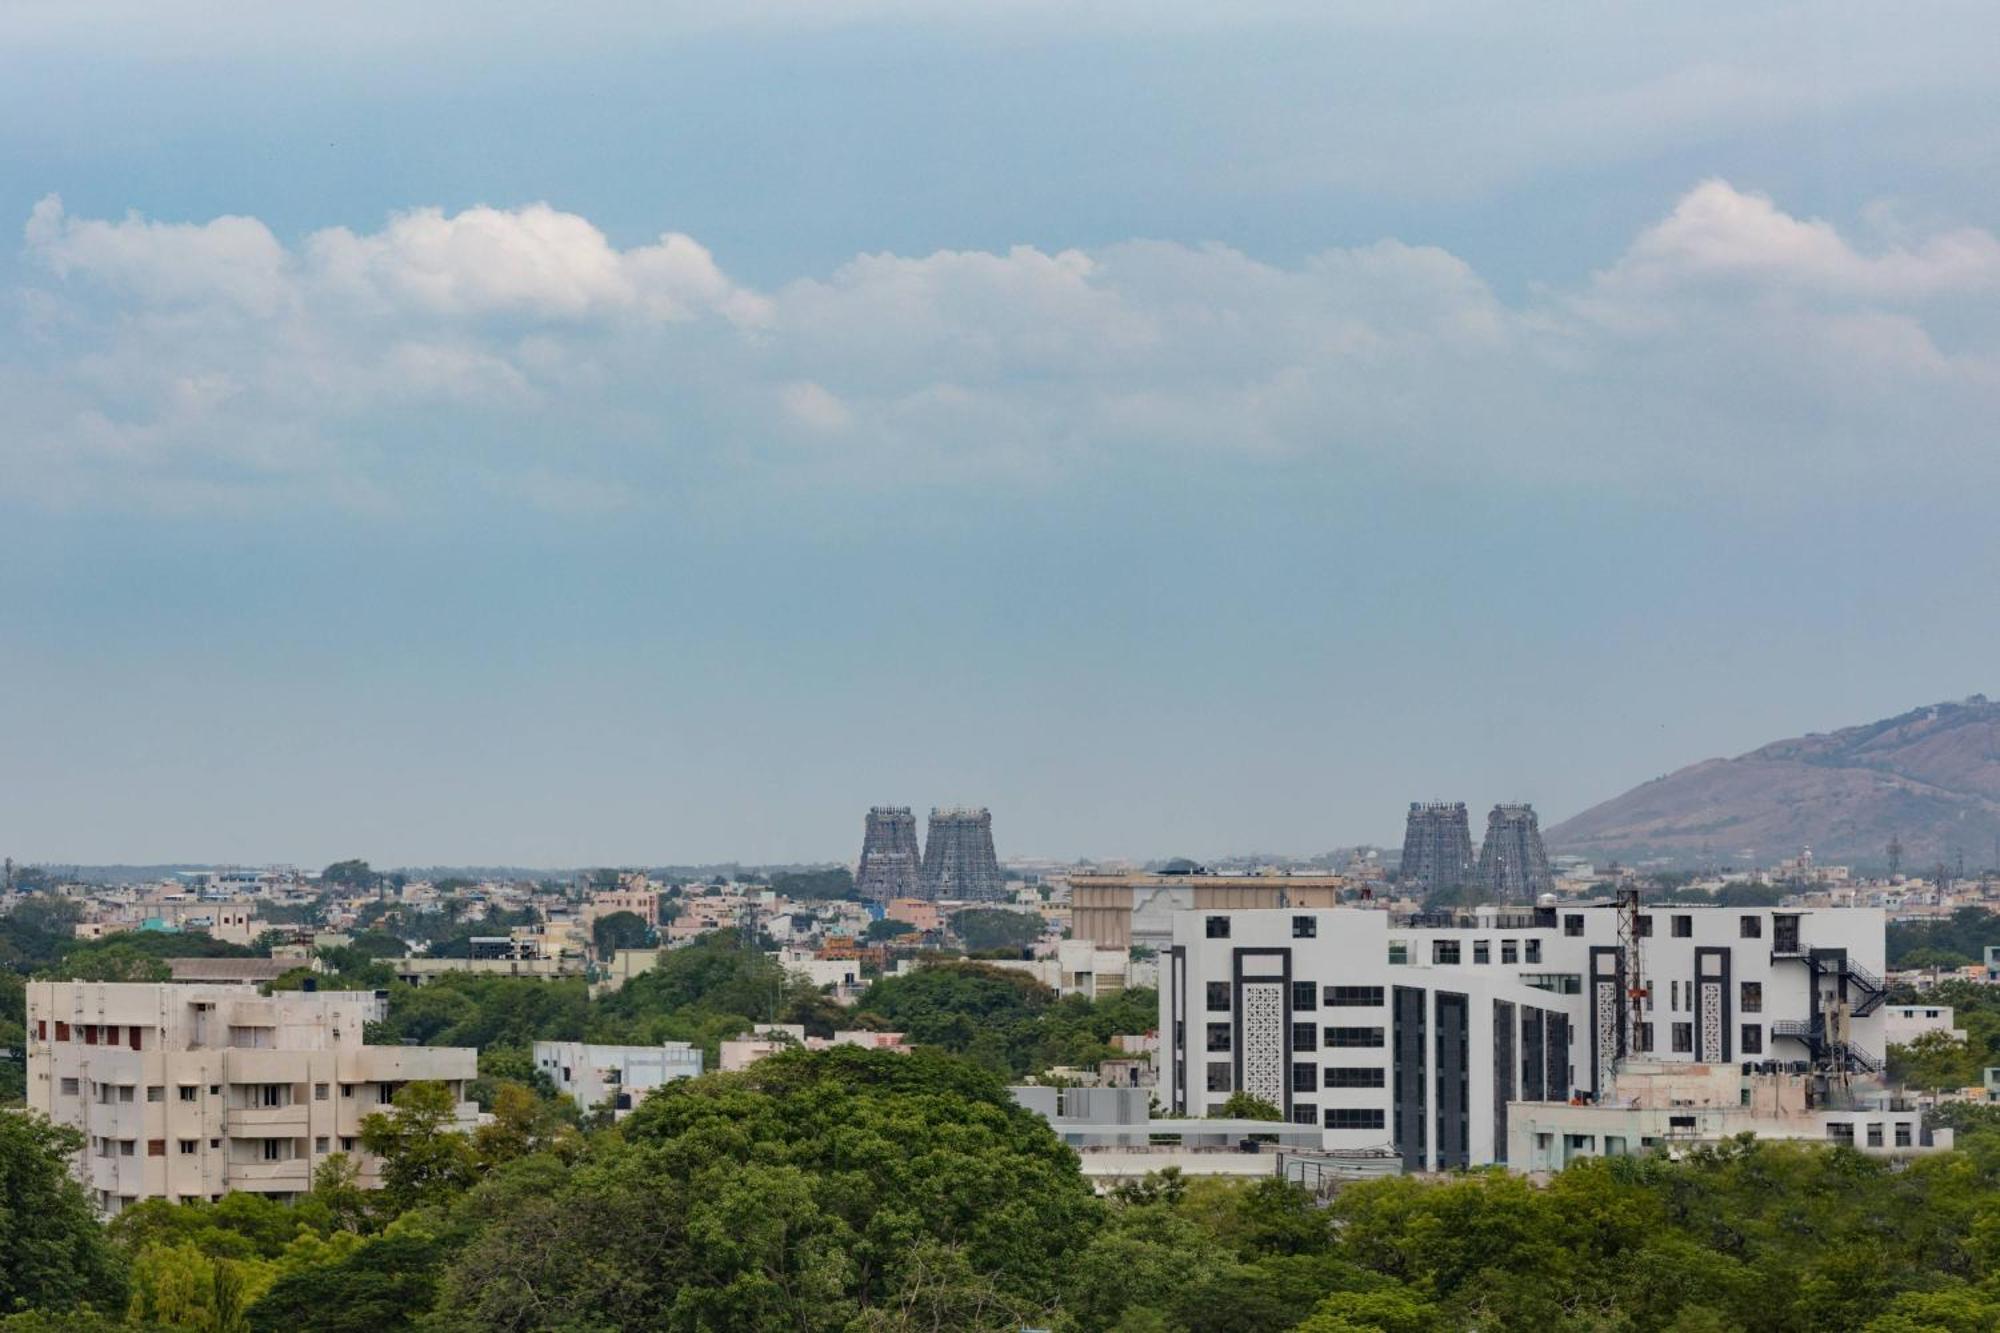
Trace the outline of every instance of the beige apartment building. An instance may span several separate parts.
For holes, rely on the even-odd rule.
[[[381,1000],[369,992],[283,992],[266,997],[240,985],[32,982],[27,985],[27,1106],[87,1136],[76,1172],[102,1212],[110,1215],[141,1199],[214,1200],[233,1190],[290,1198],[309,1189],[313,1171],[330,1153],[348,1152],[360,1167],[363,1187],[378,1186],[377,1162],[358,1149],[361,1120],[385,1107],[406,1082],[442,1081],[455,1098],[462,1127],[478,1123],[477,1105],[464,1100],[466,1083],[476,1076],[477,1052],[470,1048],[365,1046],[362,1026],[380,1015]]]

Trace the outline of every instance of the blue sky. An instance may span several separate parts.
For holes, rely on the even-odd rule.
[[[1992,687],[2000,387],[2000,133],[1989,75],[2000,19],[1987,5],[1362,6],[984,5],[512,6],[69,5],[30,0],[0,9],[0,216],[16,220],[0,275],[0,849],[24,859],[591,863],[851,857],[867,804],[990,804],[1003,855],[1298,853],[1396,835],[1410,798],[1533,799],[1551,820],[1688,761]]]

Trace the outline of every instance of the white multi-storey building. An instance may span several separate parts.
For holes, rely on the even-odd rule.
[[[701,1076],[703,1069],[703,1051],[687,1042],[669,1042],[656,1046],[608,1045],[569,1041],[537,1041],[534,1046],[534,1061],[564,1095],[571,1097],[582,1111],[590,1112],[609,1107],[616,1119],[630,1113],[647,1094],[670,1082]]]
[[[140,1199],[213,1200],[235,1190],[287,1198],[308,1190],[317,1163],[338,1150],[355,1157],[364,1187],[377,1185],[376,1161],[359,1149],[361,1119],[385,1107],[404,1084],[420,1080],[442,1081],[454,1096],[461,1126],[477,1123],[477,1106],[464,1100],[465,1083],[476,1076],[477,1052],[471,1049],[364,1045],[363,1026],[381,1014],[381,1000],[369,992],[282,992],[266,997],[241,986],[30,981],[27,987],[27,1105],[88,1137],[76,1170],[101,1210],[110,1214]]]
[[[1533,908],[1491,907],[1460,913],[1400,914],[1353,908],[1180,912],[1161,971],[1161,1098],[1175,1113],[1206,1116],[1240,1088],[1278,1106],[1294,1123],[1319,1125],[1329,1149],[1395,1147],[1410,1171],[1507,1161],[1510,1102],[1611,1102],[1620,1060],[1735,1067],[1745,1079],[1784,1070],[1810,1074],[1838,1093],[1852,1076],[1881,1069],[1884,919],[1880,910],[1733,909],[1661,903],[1635,912],[1624,940],[1616,905],[1545,905]]]

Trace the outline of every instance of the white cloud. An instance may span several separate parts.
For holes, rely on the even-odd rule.
[[[1897,476],[1926,447],[1963,465],[2000,407],[2000,320],[1987,297],[2000,282],[2000,241],[1984,230],[1914,227],[1879,209],[1853,234],[1718,180],[1698,184],[1602,271],[1507,302],[1457,255],[1395,240],[1327,251],[1287,267],[1222,247],[1134,241],[1092,250],[871,254],[763,293],[735,282],[697,241],[675,233],[622,250],[586,219],[545,206],[403,212],[372,234],[330,228],[289,248],[254,218],[194,224],[76,219],[48,199],[27,220],[27,250],[47,277],[23,295],[23,353],[4,378],[27,398],[18,431],[0,441],[0,493],[120,504],[233,493],[450,504],[452,478],[473,478],[484,493],[572,513],[626,507],[740,470],[767,479],[791,470],[816,485],[1052,484],[1079,471],[1172,467],[1196,457],[1456,480],[1492,475],[1527,484],[1772,489],[1796,485],[1800,457],[1822,460],[1826,477]]]

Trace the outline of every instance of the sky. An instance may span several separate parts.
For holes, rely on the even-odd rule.
[[[1689,762],[1997,687],[2000,466],[2000,11],[1988,3],[1191,5],[769,0],[732,4],[9,2],[0,13],[0,364],[0,852],[22,861],[588,865],[851,860],[869,804],[990,806],[1003,857],[1297,855],[1398,837],[1409,800],[1533,801],[1548,824]]]

